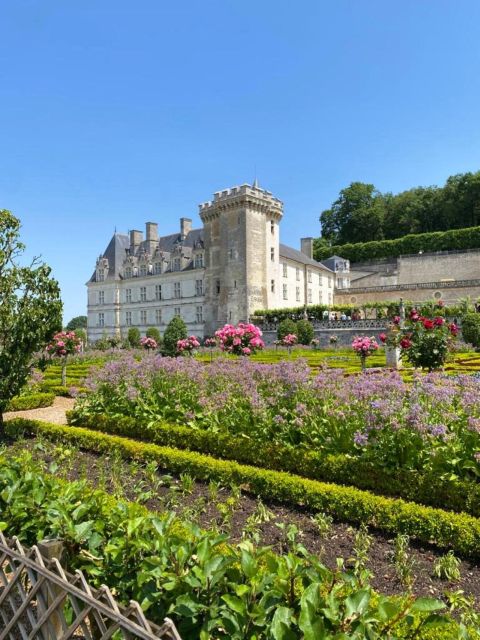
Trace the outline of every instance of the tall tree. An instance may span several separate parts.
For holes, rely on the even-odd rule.
[[[25,248],[19,239],[20,221],[7,210],[0,210],[0,426],[3,426],[3,413],[9,400],[20,392],[26,381],[33,366],[34,354],[45,347],[47,343],[57,331],[61,329],[62,309],[59,286],[56,280],[50,277],[51,268],[36,259],[28,266],[21,266],[19,260]]]
[[[67,332],[68,331],[74,331],[78,329],[86,329],[87,327],[87,316],[83,315],[79,316],[77,316],[72,318],[68,323],[66,327]]]

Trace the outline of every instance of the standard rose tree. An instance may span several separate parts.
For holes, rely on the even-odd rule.
[[[366,361],[367,357],[371,356],[374,352],[378,350],[379,346],[374,337],[362,336],[355,338],[352,343],[352,347],[355,352],[360,358],[362,370],[366,370]]]
[[[47,345],[46,350],[49,355],[53,357],[60,358],[62,362],[61,383],[62,386],[66,386],[67,360],[69,355],[73,355],[81,351],[81,339],[72,331],[63,331],[54,335],[52,341]]]
[[[250,323],[239,323],[237,326],[226,324],[223,328],[216,331],[215,335],[219,342],[220,350],[236,355],[248,356],[264,348],[264,343],[261,338],[262,334],[261,330],[256,326]]]
[[[62,305],[57,281],[50,277],[51,268],[35,259],[29,266],[20,266],[19,260],[25,248],[19,239],[20,221],[8,211],[0,209],[0,394],[0,425],[3,425],[3,413],[10,399],[21,391],[33,367],[34,354],[43,349],[53,335],[61,326]]]

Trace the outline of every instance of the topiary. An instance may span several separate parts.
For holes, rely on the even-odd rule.
[[[175,356],[177,353],[177,342],[180,340],[186,339],[188,335],[185,323],[181,317],[175,316],[168,324],[163,337],[163,343],[162,354],[168,356]]]
[[[131,348],[136,348],[140,346],[140,342],[141,336],[139,329],[136,327],[130,327],[128,331],[127,338],[129,344]]]
[[[278,340],[282,340],[287,335],[292,334],[296,335],[297,331],[297,324],[291,319],[288,318],[281,321],[278,326],[277,332],[277,336]]]
[[[462,336],[465,342],[472,344],[476,349],[480,349],[480,313],[467,313],[462,319]]]
[[[310,345],[311,341],[314,337],[314,328],[312,324],[307,320],[299,320],[296,325],[296,333],[299,343],[303,345]]]
[[[162,340],[159,330],[155,327],[149,327],[146,332],[146,337],[151,338],[158,344],[156,345],[160,345]]]

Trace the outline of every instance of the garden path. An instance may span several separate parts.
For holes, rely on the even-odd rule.
[[[29,410],[8,412],[3,415],[6,420],[18,417],[30,419],[40,420],[57,424],[67,424],[66,415],[66,411],[72,409],[75,401],[73,398],[69,398],[56,396],[53,405],[48,407],[40,408]]]

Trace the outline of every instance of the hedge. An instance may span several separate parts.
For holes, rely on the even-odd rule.
[[[29,410],[44,407],[48,407],[52,405],[55,399],[55,393],[34,393],[32,394],[15,397],[10,400],[5,411],[18,411]]]
[[[358,524],[364,523],[388,534],[404,533],[420,542],[451,549],[464,556],[480,557],[480,520],[467,514],[459,514],[421,505],[398,498],[383,497],[359,489],[306,479],[284,472],[267,470],[230,461],[221,460],[194,452],[175,449],[96,432],[85,428],[60,425],[18,418],[5,423],[8,435],[35,434],[57,441],[63,441],[97,453],[110,454],[115,450],[124,457],[143,461],[154,460],[160,468],[175,474],[188,473],[201,480],[216,480],[226,484],[234,483],[262,498],[331,514],[336,520]]]
[[[115,418],[105,415],[81,417],[82,426],[98,431],[180,449],[186,449],[241,463],[278,471],[285,471],[311,479],[348,485],[386,495],[399,497],[424,504],[454,511],[464,511],[480,518],[480,483],[464,481],[450,481],[433,473],[421,473],[410,470],[396,470],[389,471],[382,467],[376,467],[370,462],[343,454],[332,455],[273,443],[264,443],[223,433],[214,432],[160,422],[145,425],[128,416]],[[67,421],[73,425],[79,421],[74,411],[67,411]]]
[[[55,385],[41,382],[40,387],[43,391],[51,392],[56,396],[71,397],[71,392],[73,386],[77,393],[83,393],[88,390],[83,387],[79,386],[74,382],[69,386]]]
[[[364,243],[350,243],[342,245],[336,245],[325,248],[314,242],[314,258],[319,261],[324,260],[334,255],[338,255],[355,263],[384,258],[393,258],[402,255],[417,254],[421,251],[433,252],[439,251],[473,249],[480,248],[480,226],[468,228],[451,230],[442,232],[436,232],[417,234],[410,234],[394,240],[373,241]]]

